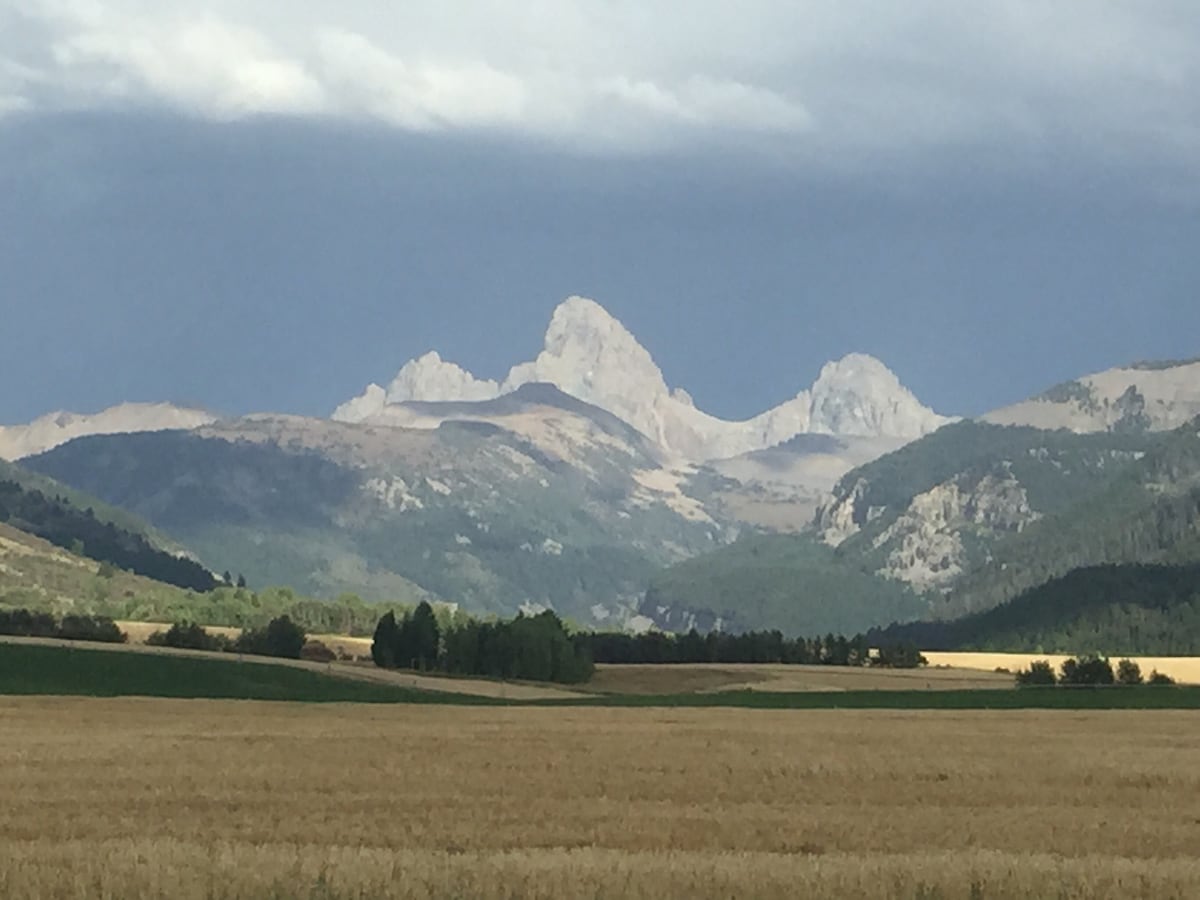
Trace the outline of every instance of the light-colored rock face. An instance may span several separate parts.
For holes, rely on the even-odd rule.
[[[1031,507],[1025,490],[1011,474],[990,474],[973,483],[964,483],[962,479],[953,479],[915,497],[898,519],[873,540],[874,547],[888,549],[886,563],[880,574],[903,581],[922,591],[949,587],[970,564],[962,538],[963,529],[970,526],[991,532],[1018,532],[1040,517]]]
[[[597,398],[607,398],[615,408],[609,410],[627,421],[644,414],[646,402],[670,395],[663,376],[648,352],[624,326],[595,301],[573,296],[560,304],[553,314],[544,338],[544,349],[534,361],[513,366],[502,388],[508,392],[526,383],[539,382],[554,384],[568,394],[594,403]]]
[[[1023,425],[1046,429],[1064,428],[1079,433],[1110,431],[1158,431],[1178,428],[1200,414],[1200,361],[1157,367],[1132,367],[1111,369],[1060,385],[1040,396],[989,413],[982,417],[984,421],[1002,425]]]
[[[189,430],[213,423],[217,417],[205,411],[178,407],[163,403],[125,403],[94,414],[79,414],[68,412],[56,412],[45,415],[26,425],[0,426],[0,459],[16,460],[44,452],[76,438],[90,435],[127,433],[180,429]]]
[[[385,406],[410,401],[485,400],[535,382],[544,382],[620,417],[674,455],[690,461],[724,459],[776,445],[800,433],[817,432],[838,435],[915,439],[949,421],[921,405],[883,364],[869,356],[854,354],[826,366],[813,389],[751,419],[738,422],[719,419],[698,409],[685,389],[671,389],[649,353],[624,326],[595,301],[573,296],[556,308],[545,336],[544,349],[535,360],[514,366],[501,384],[479,379],[432,353],[406,364],[386,391],[376,385],[334,411],[334,419],[351,422],[377,420]]]
[[[948,421],[923,405],[883,363],[871,356],[855,353],[825,365],[811,391],[811,417],[809,430],[815,433],[865,437],[886,436],[914,439],[935,430]]]
[[[965,532],[997,534],[1019,532],[1042,516],[1032,508],[1026,491],[1006,464],[1002,469],[976,478],[958,476],[915,496],[893,522],[873,537],[872,547],[887,554],[878,574],[906,582],[919,591],[948,588],[972,563],[962,537]],[[876,520],[887,511],[877,508],[863,508],[868,485],[861,478],[848,492],[818,512],[817,525],[821,538],[834,547],[860,532],[863,524]]]

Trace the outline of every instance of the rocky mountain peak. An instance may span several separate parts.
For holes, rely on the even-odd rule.
[[[454,401],[478,401],[492,399],[499,395],[500,389],[496,381],[485,379],[478,379],[468,371],[452,362],[444,360],[436,351],[430,351],[404,365],[388,387],[387,394],[389,402],[419,401],[431,402]]]
[[[620,322],[595,301],[575,296],[560,304],[554,312],[545,336],[544,349],[534,361],[513,366],[501,390],[508,391],[528,382],[553,383],[566,393],[609,410],[654,437],[659,437],[653,428],[646,430],[648,410],[670,394],[664,377],[648,352]]]
[[[545,335],[542,352],[533,360],[515,365],[501,384],[479,378],[432,352],[405,364],[386,390],[371,384],[363,394],[336,409],[334,419],[362,422],[383,412],[386,405],[414,401],[435,402],[491,399],[531,383],[549,383],[570,395],[616,415],[673,454],[689,460],[724,458],[775,445],[801,433],[903,438],[916,438],[949,421],[923,406],[879,359],[854,353],[825,366],[811,391],[799,391],[792,400],[742,422],[723,420],[701,411],[683,388],[671,389],[649,352],[624,325],[596,301],[573,295],[555,308]]]
[[[936,429],[951,420],[925,407],[888,367],[875,357],[860,353],[852,353],[823,367],[811,391],[811,413],[809,431],[844,436],[887,436],[917,438]]]

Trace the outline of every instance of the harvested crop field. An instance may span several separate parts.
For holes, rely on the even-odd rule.
[[[1008,689],[1015,683],[1012,675],[968,669],[931,668],[901,669],[808,665],[710,663],[706,664],[630,664],[598,665],[595,676],[584,686],[587,690],[605,693],[636,694],[675,694],[699,691],[724,691],[745,689],[780,693],[814,691],[831,691]]]
[[[0,896],[29,898],[516,897],[1191,897],[1200,892],[1199,720],[1189,712],[935,712],[445,707],[397,705],[323,705],[134,699],[0,698],[0,757],[6,761],[6,788],[0,795]]]

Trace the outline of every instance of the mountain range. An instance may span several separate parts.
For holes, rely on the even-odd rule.
[[[556,308],[546,331],[543,350],[534,361],[514,365],[503,382],[481,380],[433,352],[405,364],[387,388],[371,383],[362,394],[340,406],[333,414],[334,420],[412,426],[417,422],[406,414],[406,404],[413,402],[435,403],[494,399],[529,383],[551,383],[567,394],[611,412],[641,432],[669,454],[691,463],[725,458],[774,446],[800,434],[822,434],[849,437],[912,439],[932,431],[949,421],[921,404],[879,360],[857,353],[825,365],[814,385],[783,404],[745,421],[735,422],[714,417],[697,408],[688,393],[681,388],[671,389],[649,353],[621,323],[594,301],[572,296]]]
[[[319,597],[351,591],[386,599],[440,598],[496,614],[550,606],[588,625],[856,630],[904,619],[951,616],[994,606],[1061,572],[1061,565],[1156,560],[1189,547],[1194,417],[1200,416],[1200,362],[1145,363],[1087,376],[972,421],[940,415],[922,404],[881,361],[856,353],[825,365],[814,383],[784,403],[742,422],[703,413],[681,387],[672,389],[646,349],[596,302],[573,296],[554,310],[538,357],[513,366],[502,381],[481,379],[432,351],[403,365],[385,388],[374,383],[323,419],[271,414],[226,419],[164,404],[126,404],[90,417],[56,413],[25,426],[0,428],[0,455],[135,513],[180,542],[212,569],[244,572],[254,584],[287,583]],[[1139,550],[1099,549],[1073,523],[1086,514],[1118,545],[1128,536],[1112,508],[1139,522]],[[1057,546],[1059,566],[1038,556],[1042,546]],[[1173,530],[1163,523],[1173,515],[1186,523]]]

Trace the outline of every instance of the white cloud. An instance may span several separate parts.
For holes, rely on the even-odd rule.
[[[470,126],[521,126],[527,101],[526,89],[520,78],[477,60],[408,63],[378,47],[360,34],[327,28],[317,35],[319,71],[346,111],[369,115],[405,128],[425,130]]]
[[[0,115],[5,110],[151,103],[218,119],[266,113],[373,119],[410,131],[486,129],[574,146],[621,150],[690,146],[708,140],[793,154],[798,159],[827,164],[971,145],[1003,152],[1061,146],[1097,155],[1192,160],[1200,149],[1200,19],[1191,0],[1132,3],[1115,0],[999,0],[977,5],[953,0],[810,0],[806,2],[683,0],[593,2],[589,0],[408,0],[401,4],[348,0],[335,4],[301,0],[0,0]]]

